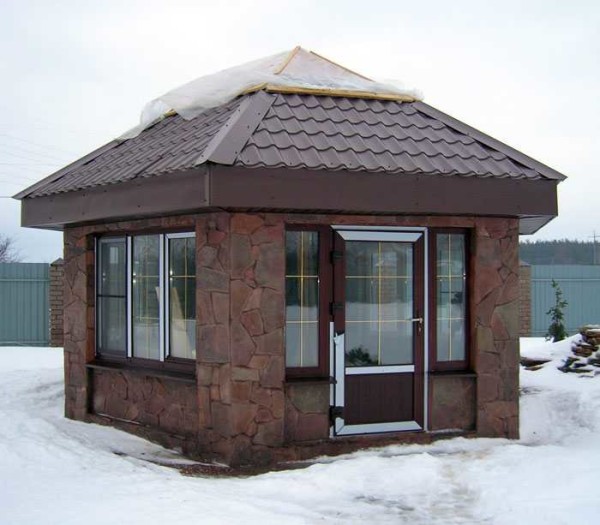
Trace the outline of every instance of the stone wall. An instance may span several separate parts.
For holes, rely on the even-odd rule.
[[[521,262],[519,268],[519,337],[530,337],[531,335],[531,282],[531,267],[529,264]]]
[[[476,429],[476,397],[477,383],[475,375],[463,374],[448,374],[444,375],[431,375],[429,379],[430,394],[431,398],[430,405],[430,430],[435,431],[472,431]]]
[[[112,232],[172,230],[185,228],[193,229],[195,224],[195,216],[181,216],[78,227],[66,227],[64,233],[64,312],[65,400],[65,415],[70,418],[80,420],[88,420],[93,411],[95,397],[103,393],[93,389],[94,369],[87,367],[95,359],[95,299],[94,295],[95,279],[94,235]]]
[[[479,436],[517,438],[519,427],[518,421],[519,325],[518,310],[519,306],[518,263],[518,220],[481,218],[476,220],[475,238],[473,247],[474,263],[472,286],[472,313],[474,334],[472,356],[474,368],[477,373],[477,432]]]
[[[63,298],[64,290],[64,264],[63,259],[58,259],[50,264],[49,273],[49,298],[50,320],[50,347],[62,347],[64,343],[64,318],[63,314],[64,302]]]
[[[379,217],[311,214],[251,214],[222,212],[65,229],[65,362],[66,416],[86,420],[94,412],[155,427],[167,434],[179,434],[196,443],[195,452],[204,457],[215,457],[235,465],[268,463],[277,459],[294,459],[325,452],[346,451],[378,439],[369,437],[328,440],[329,383],[324,381],[286,383],[283,333],[285,309],[285,223],[449,227],[469,228],[472,232],[471,293],[470,300],[472,373],[467,379],[446,379],[429,383],[436,406],[430,413],[430,429],[472,429],[484,436],[518,437],[518,220],[464,217]],[[93,235],[99,233],[196,229],[197,298],[197,353],[195,386],[163,378],[139,377],[140,371],[98,370],[87,366],[94,358],[94,272]],[[428,440],[427,436],[403,435],[395,439]],[[151,391],[162,393],[155,402]],[[177,408],[169,411],[172,401]]]
[[[283,445],[284,391],[284,375],[285,371],[283,338],[284,314],[284,230],[282,220],[260,215],[218,213],[199,220],[197,228],[199,311],[198,343],[200,349],[198,361],[199,395],[201,410],[201,427],[208,429],[206,436],[210,450],[233,464],[272,462],[272,449]]]
[[[179,379],[147,376],[142,374],[113,370],[93,369],[91,376],[93,394],[91,411],[98,416],[107,416],[124,423],[132,423],[160,431],[172,438],[168,442],[169,446],[179,446],[186,452],[192,454],[197,453],[196,438],[198,431],[198,409],[196,385],[194,380],[183,382]]]
[[[468,228],[472,230],[471,248],[472,258],[470,271],[471,277],[470,311],[471,323],[471,366],[474,373],[469,377],[462,374],[430,378],[429,428],[433,430],[475,430],[478,435],[518,438],[518,223],[517,219],[454,217],[382,217],[331,215],[297,215],[281,216],[282,221],[291,223],[447,227]],[[317,384],[298,387],[288,383],[286,414],[286,442],[291,443],[301,442],[309,436],[324,439],[328,437],[328,427],[325,423],[328,406],[317,403],[324,386]],[[452,391],[452,399],[443,399]],[[304,403],[307,398],[312,399],[310,404]],[[450,415],[443,407],[454,412]]]

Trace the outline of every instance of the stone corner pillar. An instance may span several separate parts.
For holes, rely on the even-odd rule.
[[[474,304],[475,338],[473,347],[475,368],[477,375],[477,432],[480,436],[518,438],[519,384],[519,273],[518,248],[518,219],[486,218],[477,221],[474,255]]]

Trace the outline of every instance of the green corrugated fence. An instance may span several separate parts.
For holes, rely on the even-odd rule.
[[[44,263],[0,263],[0,346],[49,346],[49,265]]]
[[[531,318],[532,322],[531,331],[531,336],[545,336],[551,320],[546,313],[555,303],[554,291],[551,285],[553,279],[558,283],[563,293],[563,298],[568,301],[568,305],[565,309],[565,324],[569,335],[575,334],[580,326],[587,324],[600,324],[600,265],[531,265]]]

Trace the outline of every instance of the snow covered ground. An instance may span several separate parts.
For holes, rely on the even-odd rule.
[[[390,523],[435,524],[483,523],[496,524],[584,524],[600,522],[600,377],[593,379],[559,372],[555,367],[569,347],[569,342],[550,345],[540,341],[524,340],[522,351],[550,356],[555,360],[536,372],[522,370],[521,427],[522,438],[519,442],[485,439],[453,439],[426,446],[392,446],[319,461],[308,468],[270,473],[246,478],[192,478],[183,476],[176,470],[146,460],[179,461],[178,455],[117,430],[67,420],[62,417],[62,355],[59,349],[33,348],[0,348],[0,524],[102,524],[261,523]]]

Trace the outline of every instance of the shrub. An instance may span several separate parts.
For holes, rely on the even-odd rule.
[[[562,298],[562,291],[558,283],[553,278],[552,283],[552,287],[555,293],[555,304],[545,314],[550,316],[551,322],[546,335],[546,339],[555,342],[561,341],[568,336],[564,323],[564,310],[567,306],[568,302]]]

